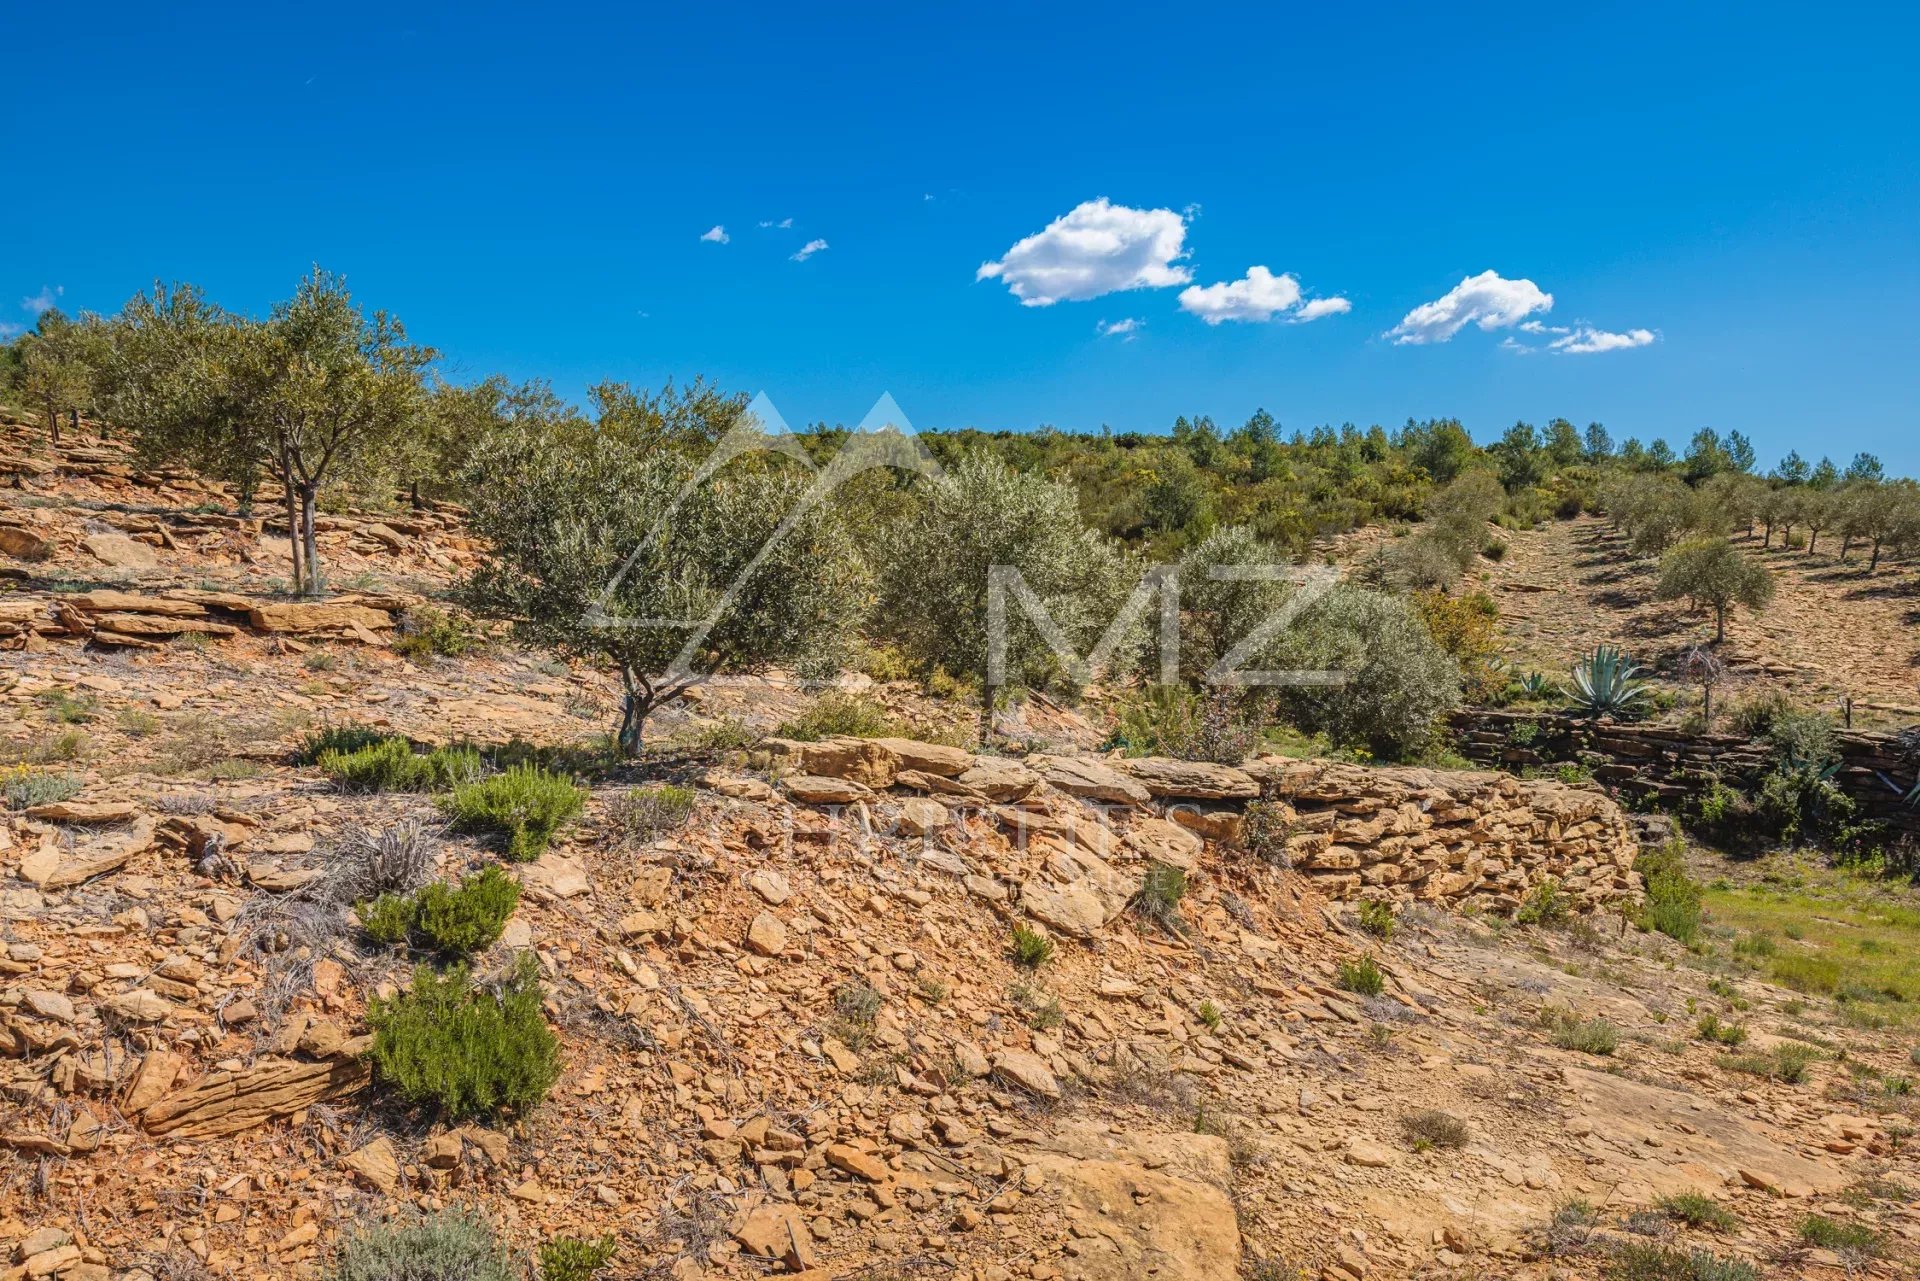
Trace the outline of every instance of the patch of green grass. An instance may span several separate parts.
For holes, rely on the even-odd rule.
[[[1882,1007],[1870,1018],[1879,1022],[1905,1022],[1920,997],[1920,912],[1903,889],[1840,870],[1782,862],[1792,870],[1760,884],[1709,887],[1704,900],[1714,923],[1743,931],[1748,939],[1766,939],[1743,953],[1768,980],[1810,995],[1855,999],[1868,993]]]
[[[479,780],[457,785],[451,794],[441,799],[441,808],[460,830],[491,835],[503,840],[506,857],[518,863],[538,859],[559,829],[581,814],[587,793],[570,779],[530,764],[517,766]]]
[[[1780,1043],[1768,1052],[1725,1056],[1720,1065],[1726,1069],[1792,1084],[1804,1083],[1811,1064],[1822,1056],[1816,1048],[1794,1041]]]
[[[1700,1019],[1697,1026],[1699,1038],[1730,1047],[1741,1045],[1747,1040],[1748,1030],[1742,1025],[1724,1022],[1715,1014],[1709,1013]]]
[[[1654,1206],[1669,1218],[1695,1228],[1723,1232],[1736,1230],[1740,1222],[1739,1218],[1706,1195],[1694,1191],[1663,1197]]]
[[[1196,1010],[1196,1016],[1201,1023],[1211,1031],[1216,1031],[1222,1026],[1224,1019],[1223,1013],[1217,1005],[1211,1000],[1202,1000]]]
[[[1878,1231],[1866,1225],[1844,1222],[1817,1214],[1810,1214],[1801,1221],[1797,1232],[1801,1239],[1814,1246],[1877,1258],[1885,1249],[1884,1239]]]
[[[79,778],[69,775],[50,773],[22,765],[0,769],[0,793],[8,810],[24,810],[33,806],[67,800],[79,792],[83,783]]]
[[[128,707],[121,710],[116,717],[116,722],[120,730],[131,738],[144,739],[156,734],[162,728],[159,718],[152,713],[139,708]]]
[[[1568,1010],[1547,1009],[1542,1011],[1541,1023],[1549,1031],[1550,1039],[1559,1048],[1601,1056],[1611,1056],[1619,1046],[1618,1028],[1602,1016],[1585,1020]]]
[[[897,726],[885,708],[875,700],[864,696],[833,691],[824,694],[798,716],[781,724],[776,732],[779,737],[803,741],[815,741],[838,736],[879,737],[890,735]]]
[[[46,711],[50,718],[60,723],[75,725],[88,723],[94,719],[98,711],[98,700],[94,695],[87,693],[76,694],[64,689],[50,688],[41,691],[35,695],[35,701]]]
[[[1372,956],[1368,955],[1340,961],[1336,983],[1340,988],[1365,996],[1378,996],[1384,991],[1385,976]]]

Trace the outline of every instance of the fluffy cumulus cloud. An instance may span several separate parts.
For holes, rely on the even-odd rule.
[[[699,237],[702,242],[721,244],[726,244],[730,242],[730,238],[723,225],[716,224]]]
[[[1178,295],[1181,308],[1214,326],[1227,321],[1268,322],[1278,317],[1299,323],[1350,311],[1350,303],[1344,298],[1304,300],[1299,280],[1289,273],[1276,275],[1263,265],[1254,265],[1241,280],[1188,287]]]
[[[828,241],[816,238],[808,241],[796,252],[791,257],[793,261],[805,261],[815,254],[829,248]]]
[[[1577,326],[1548,344],[1549,349],[1559,354],[1594,354],[1646,346],[1656,341],[1656,333],[1642,327],[1622,332],[1611,332],[1587,326]]]
[[[1110,322],[1102,319],[1096,326],[1096,333],[1101,337],[1118,336],[1124,341],[1133,341],[1144,324],[1144,320],[1130,317]]]
[[[975,279],[1001,279],[1024,306],[1046,306],[1063,301],[1082,301],[1125,290],[1167,287],[1189,283],[1192,273],[1178,263],[1185,257],[1186,218],[1171,209],[1139,209],[1114,204],[1104,198],[1085,202],[1051,222],[1044,230],[1018,241],[1001,259],[981,264]]]
[[[1398,344],[1446,343],[1470,323],[1485,331],[1514,327],[1534,313],[1552,309],[1553,297],[1528,279],[1509,280],[1490,270],[1465,279],[1442,297],[1412,309],[1388,335]]]
[[[758,226],[763,229],[790,229],[793,224],[793,220],[790,216],[777,221],[771,220],[760,220]]]

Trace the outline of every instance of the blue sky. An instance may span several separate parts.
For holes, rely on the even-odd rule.
[[[31,321],[30,299],[108,311],[153,278],[196,280],[229,306],[264,310],[313,262],[346,274],[363,301],[393,310],[459,374],[549,378],[569,396],[602,376],[650,384],[699,372],[771,398],[790,422],[856,421],[888,390],[918,427],[1166,429],[1179,412],[1236,423],[1263,405],[1290,428],[1456,414],[1483,440],[1518,418],[1603,420],[1617,436],[1684,438],[1700,425],[1747,431],[1769,463],[1791,445],[1844,458],[1863,448],[1920,473],[1920,133],[1907,84],[1920,21],[1910,8],[1742,6],[858,6],[56,6],[3,0],[0,33],[21,68],[8,128],[13,188],[0,207],[0,324]],[[1493,328],[1404,325],[1410,313],[1487,271],[1498,279],[1474,293]],[[1100,198],[1113,261],[1048,226]],[[1030,306],[1037,266],[1054,266],[1069,295],[1144,279],[1148,286]]]

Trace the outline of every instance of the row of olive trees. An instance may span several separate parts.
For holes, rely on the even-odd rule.
[[[1807,554],[1815,552],[1820,534],[1835,531],[1842,537],[1840,559],[1846,561],[1855,546],[1871,547],[1869,571],[1877,570],[1885,551],[1903,557],[1920,555],[1920,483],[1862,477],[1823,488],[1806,483],[1785,484],[1740,473],[1720,473],[1695,487],[1668,473],[1622,473],[1610,477],[1599,487],[1598,501],[1637,554],[1658,555],[1688,536],[1720,536],[1743,530],[1751,537],[1758,527],[1762,547],[1770,547],[1776,530],[1789,546],[1795,529],[1805,529]]]
[[[920,670],[971,678],[980,694],[983,744],[1003,684],[1073,685],[1089,675],[1058,652],[1057,640],[1081,658],[1102,647],[1107,677],[1127,678],[1158,663],[1151,610],[1137,591],[1149,567],[1082,520],[1074,488],[973,451],[942,472],[903,438],[857,438],[823,466],[795,456],[779,439],[739,432],[741,404],[695,386],[653,402],[678,431],[634,430],[604,403],[596,420],[557,407],[501,420],[481,435],[464,468],[473,526],[491,552],[465,593],[474,609],[514,620],[522,638],[615,669],[624,687],[618,741],[624,753],[640,751],[650,714],[703,679],[784,666],[825,677],[866,640],[890,644]],[[1413,749],[1459,697],[1459,670],[1401,598],[1340,586],[1234,664],[1239,669],[1340,670],[1343,683],[1283,688],[1276,707],[1301,726],[1397,755]],[[1245,529],[1219,529],[1180,564],[1181,679],[1196,686],[1220,678],[1214,669],[1301,588],[1278,578],[1214,568],[1279,565],[1281,557]],[[992,573],[1005,575],[997,606]],[[1004,661],[988,662],[997,637]],[[1058,629],[1050,639],[1035,613]]]

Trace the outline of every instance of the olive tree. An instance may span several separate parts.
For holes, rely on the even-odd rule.
[[[885,533],[878,557],[877,631],[929,674],[936,667],[978,678],[982,703],[980,736],[983,746],[990,740],[996,687],[1008,675],[1036,682],[1061,674],[1058,657],[1027,611],[1008,609],[1003,630],[1005,667],[998,673],[990,659],[995,639],[991,625],[994,570],[1017,572],[1025,591],[1080,654],[1114,621],[1135,577],[1119,548],[1082,523],[1073,487],[1012,469],[991,455],[972,452],[941,477],[920,483]],[[1117,666],[1126,662],[1138,637],[1121,637],[1110,657]]]
[[[1690,540],[1674,547],[1662,557],[1655,596],[1662,600],[1688,599],[1712,609],[1716,617],[1716,642],[1724,641],[1727,613],[1735,604],[1758,612],[1771,602],[1776,588],[1773,576],[1766,566],[1746,556],[1725,539],[1710,537]]]
[[[60,445],[60,419],[89,408],[93,384],[93,374],[88,325],[71,320],[54,308],[41,313],[34,331],[20,338],[18,345],[18,391],[25,400],[42,413],[51,445]]]
[[[369,316],[354,302],[342,278],[315,269],[265,320],[238,316],[209,305],[191,287],[159,288],[130,302],[115,325],[112,385],[143,455],[179,459],[230,477],[261,469],[280,483],[287,512],[296,593],[317,594],[324,590],[315,531],[319,494],[330,485],[369,492],[391,481],[424,404],[423,371],[436,353],[409,342],[401,322],[382,310]]]
[[[1275,665],[1289,670],[1337,673],[1339,678],[1322,684],[1304,683],[1276,687],[1280,708],[1290,721],[1308,731],[1324,733],[1337,744],[1366,748],[1378,755],[1398,759],[1414,756],[1431,743],[1439,720],[1460,704],[1462,685],[1459,663],[1442,648],[1406,597],[1341,584],[1304,608],[1273,647]]]
[[[705,478],[690,453],[551,406],[538,406],[509,420],[477,444],[466,470],[471,529],[488,543],[488,556],[465,586],[466,602],[477,611],[511,620],[519,637],[615,670],[624,688],[616,742],[627,756],[642,751],[646,718],[705,678],[789,665],[808,675],[826,675],[838,666],[855,634],[867,588],[856,549],[804,470],[781,458],[743,457]]]

